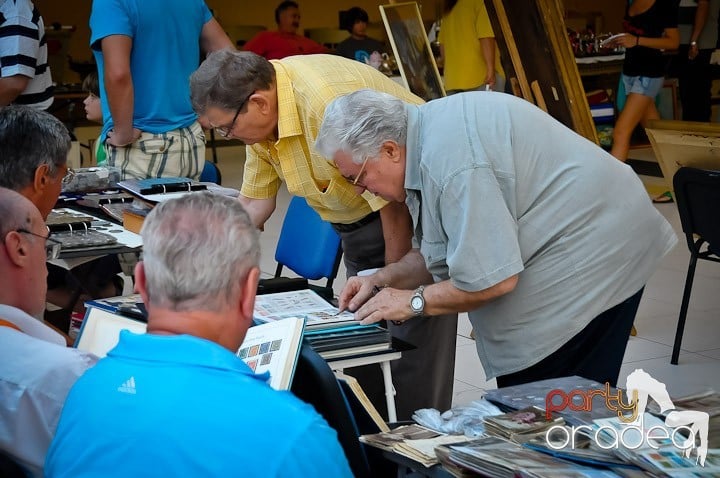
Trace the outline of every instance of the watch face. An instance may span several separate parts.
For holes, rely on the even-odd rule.
[[[419,311],[423,309],[424,303],[422,297],[416,296],[411,299],[411,308],[416,311]]]

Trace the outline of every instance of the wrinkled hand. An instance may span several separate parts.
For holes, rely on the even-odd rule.
[[[115,147],[123,147],[132,144],[140,138],[142,132],[138,128],[133,128],[131,134],[127,135],[118,133],[113,130],[108,131],[106,143]]]
[[[373,297],[355,312],[355,319],[364,325],[371,324],[383,320],[387,320],[395,322],[401,322],[409,319],[414,316],[409,306],[413,291],[395,289],[391,288],[383,288]]]
[[[356,276],[349,278],[339,297],[338,306],[340,310],[344,310],[355,311],[367,301],[372,295],[373,287],[376,285],[371,276]]]

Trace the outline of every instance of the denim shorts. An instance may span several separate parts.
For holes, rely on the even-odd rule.
[[[647,96],[653,98],[655,98],[660,91],[664,83],[664,77],[659,77],[655,78],[651,77],[637,76],[628,76],[622,74],[622,79],[626,94],[635,93]]]

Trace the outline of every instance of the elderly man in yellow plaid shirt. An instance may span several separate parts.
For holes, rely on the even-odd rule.
[[[332,55],[304,55],[269,61],[253,53],[222,50],[210,55],[191,77],[191,101],[202,122],[213,127],[222,136],[241,140],[247,145],[244,178],[239,199],[260,228],[276,209],[276,194],[283,180],[292,195],[303,196],[324,220],[331,222],[342,238],[345,264],[350,277],[361,270],[379,267],[399,259],[410,249],[412,223],[404,203],[388,202],[357,187],[343,178],[333,163],[312,149],[327,104],[337,97],[364,88],[371,88],[391,94],[405,101],[420,104],[422,100],[376,70],[359,62]],[[445,410],[451,406],[454,369],[457,316],[437,321],[421,318],[401,327],[388,324],[392,334],[417,346],[417,350],[404,353],[402,359],[393,363],[393,376],[397,393],[398,419],[409,419],[415,409],[429,407]],[[374,367],[372,379],[362,372],[361,382],[376,406],[384,410],[383,390],[379,367]]]

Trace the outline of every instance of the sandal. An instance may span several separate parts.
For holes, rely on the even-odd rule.
[[[652,199],[653,204],[654,203],[670,203],[674,202],[672,194],[670,191],[667,191]]]

